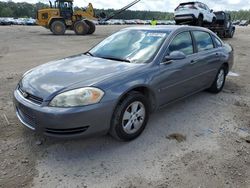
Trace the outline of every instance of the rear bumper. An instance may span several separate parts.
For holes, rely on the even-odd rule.
[[[194,14],[185,14],[181,15],[175,15],[174,19],[176,20],[174,21],[184,21],[182,22],[187,21],[192,21],[196,20],[196,18]]]
[[[100,103],[83,107],[69,108],[59,108],[49,107],[46,105],[38,105],[28,101],[24,98],[22,96],[18,90],[15,90],[14,95],[14,104],[17,116],[21,123],[30,129],[37,132],[48,136],[68,138],[66,137],[79,137],[103,134],[105,134],[109,131],[110,123],[114,107],[114,103],[110,102],[104,103]]]

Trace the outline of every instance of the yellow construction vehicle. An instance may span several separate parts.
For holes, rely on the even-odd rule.
[[[141,0],[136,0],[119,10],[114,14],[108,17],[104,13],[99,16],[95,15],[93,7],[91,3],[89,3],[88,7],[82,10],[74,11],[73,6],[73,0],[56,0],[53,5],[50,0],[50,8],[42,9],[37,11],[37,24],[51,30],[52,33],[56,35],[64,35],[66,30],[74,30],[77,35],[81,35],[92,34],[95,32],[95,25],[93,21],[106,21],[112,18],[116,15],[119,14],[132,6]]]

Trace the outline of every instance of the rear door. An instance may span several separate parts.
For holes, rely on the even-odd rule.
[[[192,35],[193,35],[196,54],[191,63],[190,64],[192,70],[195,76],[196,81],[194,81],[196,89],[209,87],[209,86],[214,79],[217,72],[220,60],[221,54],[217,47],[216,49],[214,43],[214,42],[210,33],[203,31],[192,31]]]

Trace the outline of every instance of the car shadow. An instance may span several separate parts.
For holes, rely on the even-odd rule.
[[[49,178],[47,178],[48,182],[52,181],[55,176],[63,178],[63,183],[67,185],[67,180],[72,180],[74,176],[87,178],[88,182],[96,182],[96,177],[99,180],[108,182],[116,173],[120,177],[131,172],[135,175],[147,170],[148,166],[155,166],[158,170],[162,156],[164,156],[164,160],[174,160],[171,157],[183,150],[193,150],[192,144],[201,147],[209,147],[202,145],[207,143],[209,136],[215,132],[220,122],[210,120],[222,109],[218,108],[222,94],[214,95],[206,92],[202,92],[172,104],[151,114],[147,127],[141,135],[135,140],[128,142],[119,142],[108,135],[104,136],[80,139],[64,140],[34,135],[35,140],[42,139],[42,144],[34,147],[30,152],[37,152],[36,166],[39,176],[34,179],[34,182],[39,184],[42,174],[47,174]],[[175,133],[186,136],[184,141],[180,143],[175,140],[169,139],[169,135]],[[199,138],[195,135],[202,135]],[[222,119],[217,121],[223,121],[223,117]],[[65,179],[65,172],[67,176]],[[227,104],[221,104],[227,106]]]
[[[170,133],[175,132],[181,132],[188,136],[192,135],[193,129],[198,129],[202,127],[197,124],[191,122],[197,122],[197,120],[202,113],[199,109],[204,105],[204,109],[206,107],[207,99],[215,98],[215,95],[212,95],[206,92],[202,92],[195,95],[179,101],[169,105],[155,112],[150,116],[148,124],[142,135],[136,139],[130,142],[123,142],[113,139],[110,135],[106,135],[102,136],[89,138],[66,139],[59,139],[48,137],[41,136],[37,136],[37,138],[44,140],[44,145],[41,147],[44,149],[48,149],[51,151],[56,150],[53,155],[57,158],[62,156],[61,149],[63,152],[63,156],[67,158],[80,158],[84,157],[86,153],[91,153],[91,157],[97,157],[101,154],[120,151],[122,147],[123,148],[134,148],[137,152],[149,149],[154,146],[157,142],[162,141],[162,139],[166,140],[166,136]]]

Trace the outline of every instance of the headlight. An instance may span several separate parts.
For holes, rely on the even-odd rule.
[[[97,88],[90,87],[86,87],[86,88],[75,89],[73,90],[67,91],[63,93],[59,94],[53,98],[49,105],[49,106],[56,107],[70,107],[83,106],[98,103],[102,98],[104,94],[105,93],[101,90]]]

